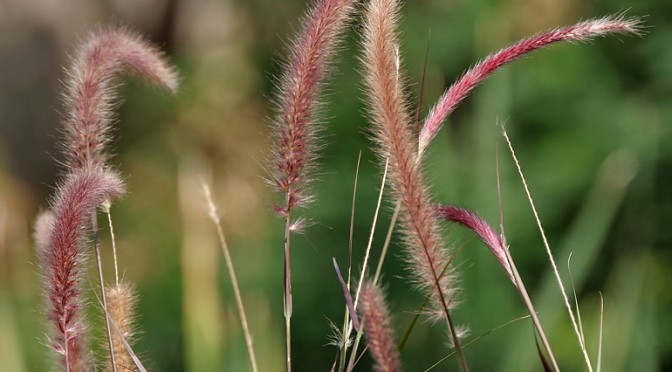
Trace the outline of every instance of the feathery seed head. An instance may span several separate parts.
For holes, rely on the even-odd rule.
[[[378,285],[370,281],[366,281],[363,285],[359,305],[359,311],[364,322],[365,332],[367,342],[369,350],[375,362],[374,370],[382,372],[393,372],[402,370],[397,346],[391,326],[392,322],[383,289]]]
[[[48,318],[53,324],[53,335],[50,339],[54,349],[64,356],[64,364],[72,370],[87,370],[88,356],[83,349],[83,334],[85,327],[79,310],[82,306],[80,276],[86,232],[90,216],[104,200],[122,195],[123,185],[118,175],[110,171],[98,169],[84,169],[70,173],[59,187],[51,205],[52,221],[45,226],[50,230],[38,232],[42,236],[38,242],[41,247],[41,263],[44,274],[45,294],[47,301]],[[45,217],[38,223],[43,224]]]
[[[284,72],[280,78],[276,101],[278,112],[275,121],[275,142],[274,151],[270,162],[271,184],[286,196],[284,206],[276,208],[277,213],[286,214],[294,207],[310,203],[311,197],[306,189],[310,180],[310,175],[319,145],[317,140],[319,99],[323,84],[329,72],[333,54],[339,44],[340,36],[344,30],[353,10],[353,0],[317,0],[304,19],[302,29],[290,45],[289,56],[285,65]]]
[[[477,215],[463,208],[447,205],[436,206],[437,213],[440,218],[450,222],[454,222],[468,228],[477,234],[495,256],[498,261],[505,271],[510,280],[516,285],[512,270],[508,262],[506,252],[506,248],[499,236],[496,232],[487,222]]]
[[[130,344],[134,341],[135,332],[134,328],[135,318],[135,310],[137,299],[133,286],[129,283],[125,282],[121,282],[113,287],[108,287],[106,291],[108,310],[108,314],[119,330],[119,333],[115,330],[112,334],[112,346],[114,350],[115,360],[118,366],[133,366],[134,362],[131,357],[119,335],[120,332],[126,342]],[[111,360],[108,360],[108,371],[112,370]],[[110,344],[105,344],[108,348]]]
[[[406,105],[406,98],[403,92],[396,31],[398,18],[399,4],[394,0],[373,0],[367,4],[364,26],[364,54],[362,58],[367,104],[370,116],[372,136],[376,144],[375,150],[382,164],[389,158],[389,180],[395,199],[401,206],[400,220],[405,242],[405,258],[409,263],[411,274],[419,287],[428,293],[432,293],[431,314],[433,319],[444,318],[448,309],[455,305],[455,293],[453,268],[448,267],[447,252],[441,241],[439,226],[430,202],[428,190],[424,184],[422,171],[417,162],[416,144],[411,129],[412,120]]]
[[[532,51],[543,48],[552,44],[565,41],[572,42],[586,41],[596,37],[612,34],[632,34],[639,35],[641,31],[641,21],[637,18],[625,18],[622,14],[613,16],[584,21],[570,26],[559,28],[524,39],[487,57],[469,69],[445,91],[431,110],[425,121],[419,137],[418,154],[422,156],[429,144],[437,134],[445,120],[470,93],[476,86],[502,66]]]
[[[177,74],[165,61],[161,52],[137,35],[122,29],[105,28],[95,33],[84,43],[73,59],[73,65],[68,74],[65,97],[67,118],[65,118],[66,150],[68,168],[74,169],[105,164],[109,155],[106,148],[109,141],[109,134],[113,119],[113,111],[116,101],[114,90],[117,86],[115,77],[121,70],[126,69],[147,80],[163,87],[173,93],[177,91],[178,81]]]

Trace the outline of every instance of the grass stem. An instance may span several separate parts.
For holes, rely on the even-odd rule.
[[[258,370],[251,333],[249,329],[247,317],[245,311],[239,286],[233,263],[221,224],[218,212],[212,197],[210,189],[206,183],[203,183],[203,189],[209,209],[209,216],[213,222],[216,228],[220,246],[223,252],[229,275],[231,281],[244,335],[253,372],[257,372]]]
[[[93,234],[93,242],[95,249],[98,275],[104,313],[108,314],[107,300],[106,297],[104,281],[102,269],[102,262],[100,250],[100,246],[98,236],[98,227],[97,216],[94,210],[91,216],[91,223]],[[110,361],[114,372],[117,372],[117,366],[113,344],[112,335],[110,325],[109,318],[106,314],[105,319],[106,331],[108,340],[110,356]]]

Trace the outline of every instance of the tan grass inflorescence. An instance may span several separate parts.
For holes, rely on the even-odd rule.
[[[137,299],[133,286],[130,283],[122,281],[114,286],[108,287],[106,291],[108,310],[108,314],[116,326],[115,330],[112,334],[112,344],[117,366],[123,370],[133,370],[134,363],[119,334],[130,344],[134,341],[135,331],[135,311]],[[112,372],[113,368],[111,358],[107,360],[107,370]],[[115,331],[117,327],[119,332]]]

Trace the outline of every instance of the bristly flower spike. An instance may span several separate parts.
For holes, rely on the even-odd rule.
[[[436,318],[440,319],[445,316],[443,308],[451,308],[454,303],[452,284],[453,274],[449,273],[440,278],[438,274],[445,266],[447,254],[441,243],[438,222],[429,200],[429,192],[423,182],[421,169],[416,166],[415,146],[410,126],[413,121],[407,109],[398,71],[399,63],[396,51],[396,26],[398,15],[398,5],[396,1],[386,0],[374,0],[368,5],[364,36],[364,76],[372,125],[372,134],[377,146],[375,151],[383,163],[389,158],[389,181],[395,197],[401,204],[401,220],[406,242],[407,258],[418,278],[417,284],[430,292],[436,291],[434,306]]]
[[[165,61],[161,52],[139,36],[123,29],[104,28],[92,35],[83,45],[73,58],[73,66],[68,73],[65,98],[67,114],[65,126],[66,140],[66,164],[69,169],[80,169],[86,167],[104,166],[109,156],[106,146],[110,139],[109,134],[113,120],[113,110],[117,101],[113,90],[119,85],[114,78],[121,70],[126,69],[147,80],[162,86],[175,94],[178,84],[177,74]]]
[[[124,186],[116,173],[102,170],[81,170],[69,174],[58,189],[51,208],[51,217],[41,222],[49,224],[49,228],[40,227],[45,241],[42,242],[41,263],[44,272],[45,294],[48,304],[48,316],[53,325],[54,331],[50,341],[53,348],[61,354],[67,371],[89,370],[88,361],[89,357],[83,347],[83,335],[85,327],[80,310],[82,306],[80,273],[83,257],[83,249],[91,215],[104,201],[122,194]]]
[[[425,121],[419,137],[419,155],[422,156],[430,142],[437,134],[446,118],[451,114],[460,103],[476,86],[502,66],[532,51],[543,48],[552,44],[565,41],[574,42],[586,41],[596,37],[612,34],[640,34],[640,20],[636,18],[626,18],[622,15],[601,18],[584,21],[567,27],[559,28],[524,39],[487,57],[472,67],[444,92],[436,104],[431,110]]]
[[[439,217],[449,222],[455,222],[471,230],[478,235],[488,248],[495,256],[498,261],[505,271],[507,275],[514,285],[516,284],[512,270],[507,259],[506,248],[502,240],[495,230],[483,219],[476,214],[466,209],[454,206],[446,205],[441,205],[436,208]]]
[[[405,256],[418,287],[427,293],[432,293],[430,315],[435,319],[446,319],[451,333],[462,371],[468,371],[468,367],[460,346],[456,328],[451,319],[450,310],[456,303],[455,277],[448,263],[446,248],[442,243],[437,219],[429,198],[429,191],[424,183],[422,171],[418,165],[415,135],[411,128],[413,121],[409,113],[400,75],[400,59],[398,51],[397,30],[399,3],[394,0],[372,0],[367,4],[365,12],[363,46],[364,53],[362,57],[364,81],[372,135],[376,145],[375,150],[382,164],[389,160],[389,181],[396,201],[400,206],[400,216],[406,252]],[[446,268],[445,275],[439,275]]]
[[[392,329],[392,321],[383,290],[379,285],[367,280],[362,287],[361,297],[361,301],[358,307],[364,323],[365,332],[368,348],[375,362],[374,371],[381,372],[397,372],[401,370],[401,365],[399,353]]]
[[[286,325],[286,370],[291,372],[291,321],[292,309],[290,247],[290,236],[302,223],[294,223],[291,218],[291,209],[307,204],[312,198],[306,189],[310,180],[310,171],[315,167],[314,162],[319,145],[317,139],[317,119],[320,97],[323,85],[328,75],[334,54],[353,11],[354,0],[316,0],[304,18],[302,24],[302,29],[289,46],[289,55],[279,80],[279,88],[276,97],[277,115],[274,121],[275,146],[269,161],[270,173],[269,182],[285,196],[284,204],[274,207],[276,212],[285,218],[283,307]]]
[[[318,130],[318,114],[323,85],[330,72],[334,53],[341,40],[340,36],[346,28],[353,10],[353,0],[317,0],[304,18],[302,30],[289,45],[289,55],[284,66],[284,71],[280,78],[276,101],[278,113],[274,121],[275,129],[275,140],[274,153],[271,159],[271,183],[287,197],[284,206],[275,209],[281,214],[288,213],[292,208],[307,204],[312,197],[306,192],[319,143],[316,137]]]

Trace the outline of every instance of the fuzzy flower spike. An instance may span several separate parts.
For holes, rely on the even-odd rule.
[[[123,191],[123,184],[115,173],[98,169],[90,170],[84,169],[71,173],[57,189],[57,193],[52,202],[51,217],[41,220],[50,228],[41,228],[38,232],[42,246],[41,257],[42,268],[45,276],[44,281],[46,285],[45,294],[48,304],[48,317],[53,326],[53,335],[50,339],[50,343],[57,353],[63,356],[63,362],[67,371],[80,371],[89,370],[88,354],[84,348],[83,337],[85,327],[80,310],[83,304],[81,296],[81,275],[86,234],[89,229],[91,215],[105,200],[121,195]]]
[[[405,258],[409,264],[409,270],[417,286],[426,293],[431,294],[429,314],[434,320],[446,319],[449,327],[453,344],[459,357],[462,371],[468,370],[460,348],[458,333],[449,313],[456,304],[455,274],[448,264],[448,251],[442,243],[437,219],[429,197],[430,193],[424,182],[423,173],[417,162],[416,141],[411,129],[412,120],[408,110],[400,76],[400,63],[396,31],[398,19],[399,5],[396,0],[371,0],[365,9],[363,52],[362,60],[365,90],[373,140],[376,144],[375,151],[382,164],[389,158],[389,180],[395,202],[400,206],[400,224],[404,239]]]
[[[449,205],[440,205],[435,208],[439,217],[449,222],[457,223],[471,230],[479,236],[496,258],[513,284],[517,285],[510,265],[507,259],[507,249],[496,231],[482,218],[476,214],[466,209]]]
[[[117,100],[113,90],[119,85],[114,77],[122,70],[126,69],[147,80],[155,83],[174,93],[177,89],[178,81],[176,72],[166,63],[161,52],[139,36],[123,29],[104,28],[90,36],[73,58],[73,65],[68,74],[65,99],[68,116],[65,123],[66,139],[65,143],[66,163],[69,169],[78,169],[86,167],[104,166],[109,157],[106,146],[110,139],[110,131],[114,118],[113,113]]]
[[[401,370],[401,365],[399,353],[392,329],[392,321],[383,289],[379,285],[367,280],[362,288],[361,297],[361,301],[359,305],[359,309],[362,319],[365,319],[365,329],[368,348],[375,363],[373,370],[377,372],[397,372]]]
[[[319,145],[316,136],[318,129],[318,114],[323,85],[330,71],[334,53],[340,41],[340,37],[347,25],[353,10],[353,0],[317,0],[304,18],[302,30],[289,45],[289,55],[284,67],[284,71],[279,80],[279,87],[276,99],[278,113],[274,121],[276,142],[272,156],[271,183],[286,196],[285,206],[276,209],[281,214],[289,213],[292,208],[306,204],[311,198],[306,189]]]
[[[291,209],[306,205],[312,198],[306,189],[310,180],[310,172],[314,167],[316,152],[319,147],[317,139],[319,99],[332,62],[332,58],[353,11],[354,0],[316,0],[303,19],[301,31],[289,45],[289,55],[286,61],[283,74],[279,77],[279,88],[276,98],[277,114],[274,120],[274,132],[275,142],[274,149],[269,161],[270,183],[283,194],[285,202],[275,208],[276,212],[285,218],[283,310],[286,322],[286,370],[291,371],[291,320],[292,309],[290,247],[290,232],[300,230],[301,220],[291,221]]]
[[[487,57],[472,67],[445,91],[431,111],[425,121],[419,137],[419,147],[418,152],[421,157],[429,144],[439,131],[444,121],[455,109],[466,96],[487,77],[504,65],[519,58],[527,53],[540,49],[555,43],[567,41],[572,42],[588,41],[593,38],[613,34],[640,34],[640,20],[636,18],[626,18],[622,15],[618,15],[584,21],[570,26],[559,28],[524,39]]]

